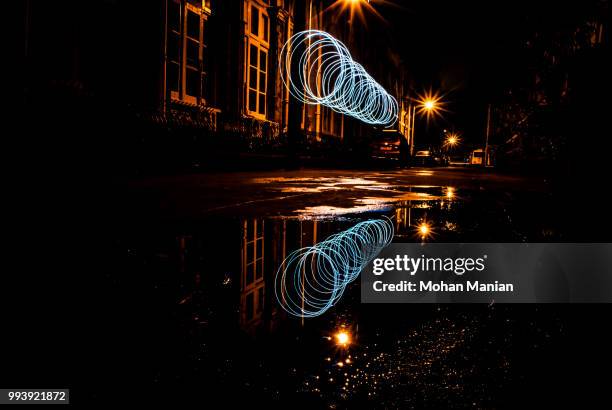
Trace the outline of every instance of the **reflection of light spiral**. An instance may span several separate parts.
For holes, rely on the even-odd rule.
[[[336,303],[342,295],[347,285],[356,279],[363,268],[385,247],[393,240],[393,225],[388,219],[364,221],[343,232],[333,235],[324,241],[309,247],[301,248],[288,255],[276,274],[275,283],[275,293],[278,301],[282,308],[292,315],[300,317],[314,317],[323,313]]]
[[[349,115],[370,124],[391,125],[396,121],[398,114],[398,104],[395,98],[386,92],[365,70],[361,65],[354,61],[345,45],[326,32],[315,30],[309,30],[295,33],[283,47],[280,54],[281,78],[294,97],[308,104],[320,104],[340,113]]]

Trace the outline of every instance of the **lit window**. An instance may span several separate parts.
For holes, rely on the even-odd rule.
[[[167,55],[167,87],[170,92],[170,97],[175,100],[185,101],[194,104],[204,103],[206,76],[204,68],[204,53],[205,49],[204,38],[205,16],[199,8],[190,4],[176,0],[168,0],[168,10],[167,14],[168,26]]]
[[[266,112],[267,73],[267,65],[268,53],[266,49],[255,43],[251,43],[249,47],[248,92],[248,108],[250,112],[265,116]]]
[[[267,90],[268,56],[269,42],[269,18],[265,9],[252,5],[250,9],[250,39],[247,53],[247,109],[249,113],[256,116],[266,118]]]
[[[257,6],[252,6],[251,9],[251,32],[255,37],[259,36],[259,19],[260,13],[259,8],[255,7]]]

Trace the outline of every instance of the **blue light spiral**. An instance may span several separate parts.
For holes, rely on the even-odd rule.
[[[295,34],[285,43],[280,54],[280,72],[283,83],[289,88],[291,95],[307,104],[318,104],[328,107],[337,112],[351,116],[371,125],[392,125],[398,118],[398,104],[396,99],[371,77],[361,65],[354,61],[346,46],[327,32],[316,30],[306,30]]]
[[[299,317],[309,318],[319,316],[339,301],[347,285],[356,279],[364,267],[385,247],[392,242],[394,231],[392,222],[388,218],[364,221],[347,230],[331,236],[325,240],[312,246],[301,248],[289,254],[277,272],[274,285],[275,295],[281,307],[290,314]]]

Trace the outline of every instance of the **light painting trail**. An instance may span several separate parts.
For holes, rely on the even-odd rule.
[[[356,279],[364,267],[385,247],[391,243],[394,234],[393,223],[388,219],[376,219],[362,222],[345,231],[338,233],[315,245],[299,249],[288,255],[276,274],[274,286],[276,297],[281,307],[290,314],[299,317],[309,318],[319,316],[339,301],[347,285]]]
[[[371,77],[361,65],[354,61],[346,46],[327,32],[316,30],[306,30],[293,35],[282,48],[279,61],[282,81],[289,88],[291,95],[307,104],[320,104],[340,113],[351,116],[369,124],[391,126],[396,122],[398,115],[398,104],[396,99]]]

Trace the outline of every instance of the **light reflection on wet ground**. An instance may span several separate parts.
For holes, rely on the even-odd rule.
[[[284,193],[319,193],[327,191],[348,189],[360,192],[352,198],[353,206],[343,207],[328,205],[309,206],[281,216],[285,218],[295,216],[302,219],[314,218],[319,219],[335,218],[339,216],[372,212],[387,212],[392,210],[394,204],[403,202],[439,200],[446,198],[450,200],[455,200],[455,187],[440,187],[428,185],[390,185],[384,178],[378,179],[350,178],[294,178],[279,177],[275,178],[263,178],[255,179],[251,182],[258,184],[275,184],[274,189]],[[431,171],[419,171],[417,175],[431,175]],[[372,196],[376,192],[382,196]]]
[[[329,176],[253,178],[250,200],[231,205],[229,200],[213,212],[179,212],[180,204],[174,210],[181,218],[150,224],[151,219],[122,238],[119,245],[126,253],[123,262],[134,282],[125,284],[139,290],[152,289],[149,303],[157,304],[164,320],[152,320],[151,326],[161,327],[161,352],[168,360],[154,363],[153,383],[163,388],[178,380],[210,395],[252,394],[255,401],[280,401],[296,407],[349,407],[367,402],[369,408],[436,408],[493,407],[507,395],[513,381],[524,376],[522,367],[514,359],[518,353],[531,358],[564,333],[554,309],[539,311],[537,307],[402,305],[360,305],[358,283],[352,284],[341,302],[323,317],[304,321],[286,316],[273,297],[273,276],[285,257],[293,250],[313,244],[364,219],[388,216],[394,221],[395,241],[510,242],[553,240],[564,237],[557,218],[544,218],[549,207],[546,195],[538,192],[524,195],[504,190],[495,193],[482,189],[480,183],[434,185],[429,183],[398,184],[395,173],[376,173],[362,177]],[[343,325],[350,329],[355,342],[341,350],[326,338]],[[298,195],[280,201],[275,193]],[[417,176],[431,175],[431,170],[415,170]]]
[[[307,376],[300,387],[302,391],[319,395],[332,402],[343,401],[354,402],[356,398],[371,400],[382,408],[396,408],[401,406],[420,407],[431,406],[429,395],[435,396],[435,402],[447,408],[457,407],[457,400],[476,400],[479,405],[492,402],[491,392],[500,386],[487,386],[486,381],[473,376],[474,366],[478,365],[478,357],[484,353],[472,347],[479,344],[478,338],[482,337],[487,315],[492,316],[490,312],[484,315],[480,314],[452,318],[438,317],[412,327],[387,345],[381,346],[377,343],[367,344],[333,354],[334,357],[325,357],[319,373]],[[505,335],[496,347],[502,351],[498,356],[499,369],[489,375],[495,378],[495,383],[501,385],[508,382],[511,364],[506,354],[510,338]],[[457,356],[469,357],[470,365],[461,364]]]
[[[299,216],[299,210],[308,209],[305,216],[312,215],[312,209],[321,209],[318,218],[325,217],[325,209],[343,209],[343,215],[354,207],[371,206],[367,208],[356,208],[355,213],[372,210],[372,205],[390,203],[405,200],[435,199],[444,194],[444,186],[474,192],[481,191],[512,192],[518,185],[522,191],[541,192],[545,187],[545,181],[537,179],[528,180],[524,178],[468,169],[413,169],[378,172],[369,170],[359,171],[315,170],[249,173],[233,173],[168,177],[133,182],[128,185],[126,203],[134,206],[134,213],[148,212],[153,219],[232,217],[236,215],[259,217],[282,217]]]

